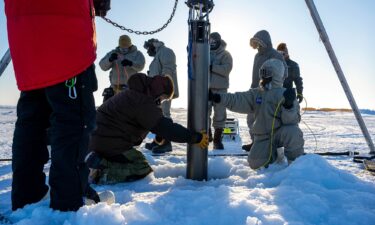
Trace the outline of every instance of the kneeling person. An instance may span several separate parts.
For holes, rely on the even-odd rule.
[[[97,126],[91,137],[89,148],[92,152],[86,157],[86,161],[90,169],[90,179],[95,183],[113,183],[129,181],[142,178],[148,175],[152,170],[142,153],[135,149],[134,146],[140,145],[149,131],[175,142],[186,143],[197,143],[203,149],[207,148],[208,144],[208,137],[206,133],[202,131],[201,133],[191,131],[180,125],[173,122],[171,119],[164,117],[160,105],[162,101],[169,99],[173,96],[174,89],[173,82],[169,76],[161,76],[149,77],[144,74],[139,73],[132,76],[128,81],[129,89],[118,94],[111,98],[100,106],[97,111],[96,118]]]
[[[209,99],[224,106],[232,111],[246,114],[251,113],[255,113],[255,121],[252,128],[254,135],[254,143],[250,150],[248,157],[249,166],[253,169],[257,169],[264,166],[265,167],[276,160],[277,156],[277,148],[284,147],[285,155],[289,162],[304,154],[304,143],[303,134],[298,125],[300,121],[299,106],[294,89],[287,89],[283,88],[283,84],[284,66],[282,61],[277,59],[268,59],[261,67],[259,71],[260,83],[259,87],[251,89],[245,92],[241,92],[224,94],[217,94],[209,93]]]

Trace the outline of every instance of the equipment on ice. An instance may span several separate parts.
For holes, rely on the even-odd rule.
[[[223,130],[223,140],[231,140],[236,141],[239,137],[239,123],[237,118],[227,118],[225,122],[225,126]]]
[[[188,61],[188,119],[187,123],[188,129],[198,132],[202,130],[208,131],[208,89],[209,85],[208,81],[209,73],[210,56],[209,47],[209,36],[210,32],[209,13],[212,9],[214,5],[212,0],[199,1],[197,0],[188,0],[186,3],[189,8],[189,17],[188,21],[189,25]],[[188,144],[187,155],[187,178],[195,180],[207,180],[207,149],[203,150],[197,145],[193,144]]]

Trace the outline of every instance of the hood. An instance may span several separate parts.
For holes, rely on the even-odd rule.
[[[262,43],[267,47],[264,48],[272,48],[272,43],[270,35],[267,30],[262,30],[260,31],[259,31],[254,35],[252,39],[256,39],[258,41]]]
[[[148,87],[151,82],[151,78],[146,75],[147,74],[140,73],[136,73],[129,78],[128,82],[128,86],[130,90],[132,90],[148,95],[149,91],[148,92]]]
[[[217,53],[224,51],[226,49],[227,43],[223,40],[221,40],[221,43],[218,49],[214,50],[210,50],[210,52]]]
[[[263,75],[266,77],[272,76],[271,87],[272,88],[278,88],[283,87],[284,77],[283,78],[285,69],[284,64],[281,60],[273,58],[271,58],[263,63],[259,70],[259,77],[261,81],[262,79],[262,70],[265,70],[267,75]]]
[[[131,76],[128,81],[128,85],[130,90],[135,90],[133,91],[139,92],[152,97],[155,99],[159,97],[163,94],[165,94],[170,98],[173,96],[174,90],[173,82],[170,76],[162,76],[158,75],[153,77],[149,77],[145,74],[141,73],[138,73]]]
[[[165,45],[164,44],[163,42],[156,39],[156,41],[154,41],[153,45],[155,46],[156,50],[157,52],[159,48]]]

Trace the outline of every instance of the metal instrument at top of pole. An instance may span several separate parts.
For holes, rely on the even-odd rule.
[[[212,10],[214,6],[213,0],[189,0],[185,2],[188,7],[190,8],[189,13],[189,22],[193,20],[204,20],[205,16],[207,21],[210,19],[208,17]]]
[[[187,125],[189,129],[199,132],[203,130],[208,131],[208,103],[209,71],[210,58],[209,39],[210,29],[209,14],[212,10],[214,5],[212,0],[189,0],[185,2],[189,8],[189,20],[188,18],[189,28],[188,59],[188,118]],[[207,180],[207,149],[202,150],[195,144],[188,144],[187,148],[187,178],[195,180]]]
[[[370,149],[370,154],[375,154],[375,148],[370,135],[364,122],[354,98],[345,77],[331,44],[327,33],[317,10],[313,1],[314,0],[305,0],[311,15],[318,31],[321,39],[325,47],[333,65],[342,86],[350,104],[359,125],[367,143]]]
[[[7,67],[11,60],[10,50],[8,49],[4,55],[1,59],[0,64],[0,76],[1,76]]]

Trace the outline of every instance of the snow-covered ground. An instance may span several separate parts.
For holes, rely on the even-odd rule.
[[[346,156],[334,157],[323,157],[313,154],[308,154],[298,159],[289,166],[285,163],[272,165],[267,169],[254,171],[249,168],[245,156],[208,157],[208,181],[202,182],[185,179],[186,167],[186,144],[173,144],[175,155],[163,156],[152,156],[145,150],[141,148],[155,172],[140,181],[107,186],[95,186],[96,191],[111,190],[116,194],[116,204],[108,205],[103,203],[92,206],[85,206],[75,213],[62,213],[48,208],[49,203],[48,199],[12,213],[10,200],[11,182],[11,162],[0,162],[0,211],[16,223],[33,225],[38,224],[149,224],[155,225],[182,224],[195,225],[210,224],[214,225],[263,224],[375,224],[375,180],[373,175],[363,169],[363,165],[353,163],[351,158]],[[305,152],[310,153],[328,151],[357,151],[368,154],[368,148],[353,114],[337,112],[305,112],[300,126],[304,130],[305,144]],[[0,158],[11,158],[12,135],[16,118],[15,107],[0,107]],[[375,112],[367,110],[363,116],[373,140],[375,136]],[[245,115],[229,113],[230,117],[239,118],[241,138],[245,144],[249,139],[246,127]],[[186,125],[186,109],[173,109],[173,117],[176,121]],[[225,142],[226,152],[240,152],[241,142]],[[48,172],[49,165],[45,165]]]

